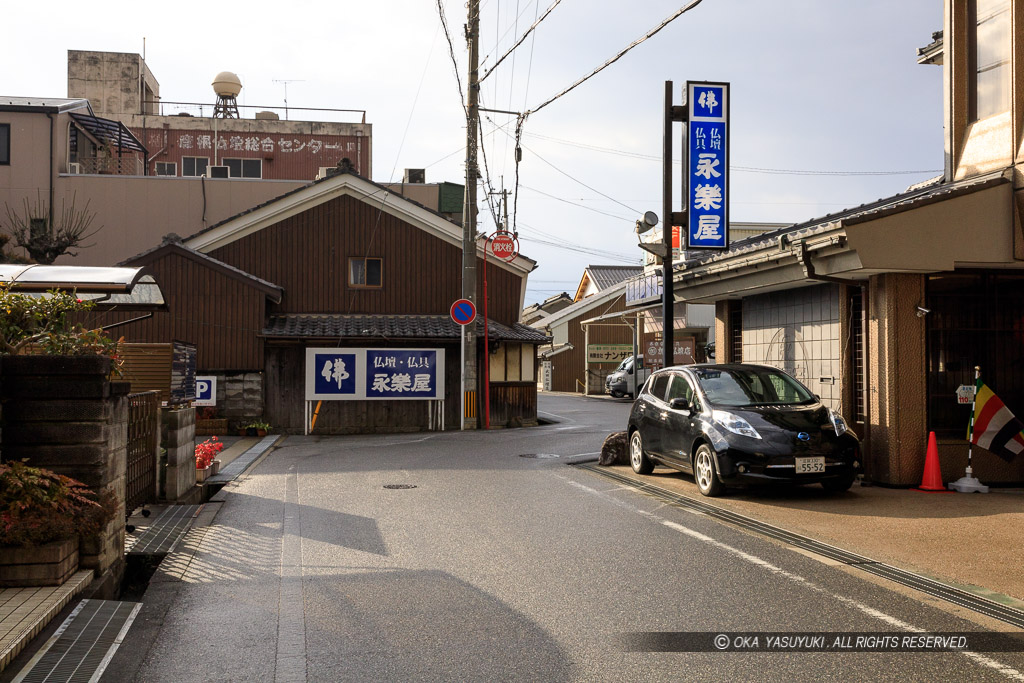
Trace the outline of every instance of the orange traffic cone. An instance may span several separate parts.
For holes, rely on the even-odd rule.
[[[930,432],[928,442],[925,465],[922,480],[918,490],[929,492],[948,492],[943,483],[941,473],[938,456],[936,437],[934,432]]]

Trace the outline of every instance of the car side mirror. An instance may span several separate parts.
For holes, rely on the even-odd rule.
[[[692,410],[692,403],[688,399],[684,398],[675,398],[670,401],[670,408],[676,410],[684,410],[688,411]]]
[[[633,370],[634,369],[631,368],[627,369],[627,374],[633,374]]]

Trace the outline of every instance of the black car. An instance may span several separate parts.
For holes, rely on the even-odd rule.
[[[725,486],[782,483],[794,484],[819,483],[829,491],[841,492],[849,489],[861,467],[860,443],[843,420],[797,380],[774,367],[746,364],[672,366],[651,374],[633,405],[628,424],[631,468],[639,474],[651,473],[655,462],[692,473],[703,496],[719,495]]]

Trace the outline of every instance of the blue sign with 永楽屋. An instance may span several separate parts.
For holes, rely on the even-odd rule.
[[[688,125],[687,206],[688,224],[686,249],[726,249],[728,245],[728,180],[729,164],[728,127],[729,83],[687,82],[689,121]]]
[[[307,348],[306,353],[306,400],[434,400],[444,398],[444,349]]]

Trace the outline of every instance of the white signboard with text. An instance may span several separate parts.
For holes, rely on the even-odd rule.
[[[444,349],[340,348],[306,348],[305,400],[437,400],[445,398],[444,387]]]

